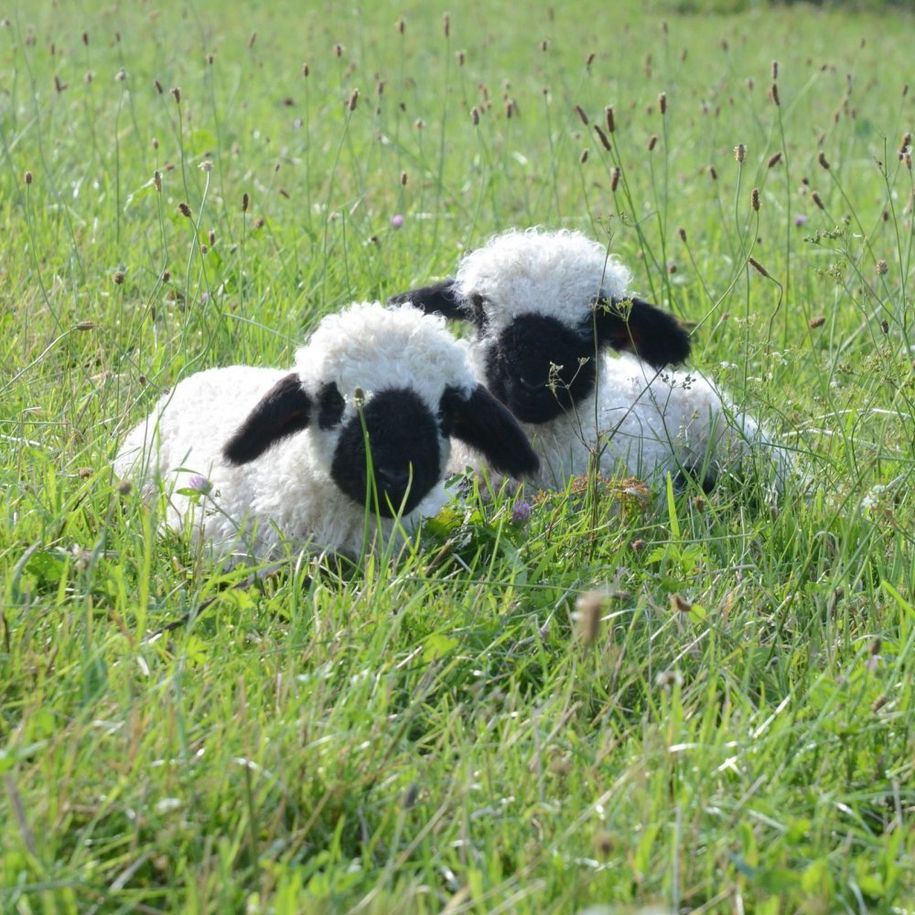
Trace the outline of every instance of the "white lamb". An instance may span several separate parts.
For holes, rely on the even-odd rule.
[[[508,411],[477,381],[465,351],[447,331],[441,318],[431,318],[408,306],[394,308],[363,302],[322,320],[305,346],[297,350],[294,370],[235,366],[199,372],[180,382],[126,438],[114,463],[118,475],[163,480],[170,491],[168,523],[177,528],[189,523],[217,552],[242,551],[262,558],[274,553],[282,539],[355,555],[387,538],[395,526],[395,516],[408,532],[421,517],[434,515],[446,500],[443,485],[452,437],[483,453],[494,466],[514,476],[536,473],[538,463],[522,430]]]
[[[542,464],[535,483],[546,488],[563,488],[571,476],[588,472],[595,457],[602,474],[626,473],[648,479],[695,474],[707,486],[724,470],[737,471],[764,454],[778,483],[790,465],[784,450],[774,447],[757,421],[736,411],[730,401],[708,380],[697,373],[665,369],[689,356],[689,335],[673,316],[630,294],[631,273],[599,244],[578,232],[531,230],[495,235],[485,246],[464,256],[453,278],[396,296],[392,301],[410,302],[421,309],[472,322],[476,331],[468,346],[478,376],[521,422]],[[453,455],[453,466],[478,463],[479,457],[462,450]]]

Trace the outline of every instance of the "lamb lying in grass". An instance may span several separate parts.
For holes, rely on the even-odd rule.
[[[408,306],[392,308],[365,302],[323,319],[305,346],[297,350],[294,370],[236,366],[207,370],[188,377],[160,400],[150,415],[128,434],[115,460],[115,472],[148,480],[161,478],[170,492],[168,522],[176,528],[188,523],[219,552],[241,549],[261,558],[272,554],[282,539],[354,555],[390,534],[397,517],[408,532],[421,517],[435,514],[446,500],[442,484],[453,437],[481,453],[496,469],[515,476],[535,474],[538,461],[516,420],[476,379],[464,349],[448,333],[441,318],[431,318]]]
[[[629,294],[630,272],[600,245],[577,232],[528,230],[506,232],[462,258],[455,277],[393,297],[392,301],[409,302],[424,310],[471,322],[476,330],[468,346],[479,379],[521,420],[542,465],[534,483],[546,488],[563,488],[571,477],[596,467],[606,476],[621,472],[646,479],[697,475],[707,488],[722,471],[738,471],[763,456],[777,481],[786,473],[790,462],[755,420],[739,413],[712,383],[697,373],[668,370],[665,366],[683,361],[691,351],[688,334],[673,316]],[[455,453],[452,467],[480,461],[471,451]]]

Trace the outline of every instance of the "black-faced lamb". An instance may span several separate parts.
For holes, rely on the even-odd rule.
[[[408,532],[421,517],[434,515],[446,500],[443,484],[452,438],[467,444],[504,473],[523,476],[535,473],[539,463],[517,421],[476,379],[464,349],[451,337],[442,318],[425,316],[414,308],[362,303],[324,318],[297,354],[293,371],[239,365],[194,373],[161,398],[150,415],[128,434],[114,462],[118,475],[163,480],[169,493],[168,524],[192,526],[217,552],[242,551],[259,558],[272,554],[282,539],[354,555],[391,534],[396,518]]]
[[[425,311],[472,322],[475,330],[468,347],[478,376],[523,424],[541,464],[535,483],[547,488],[563,488],[571,476],[586,473],[596,460],[602,474],[626,473],[648,479],[697,473],[708,487],[723,468],[733,469],[765,452],[779,479],[789,466],[785,452],[772,446],[762,428],[752,418],[740,414],[712,383],[697,373],[666,369],[690,355],[689,334],[673,316],[630,294],[631,273],[600,244],[575,231],[531,230],[498,234],[482,247],[464,256],[454,277],[395,296],[391,301],[410,302]],[[463,449],[453,455],[453,469],[479,460]]]

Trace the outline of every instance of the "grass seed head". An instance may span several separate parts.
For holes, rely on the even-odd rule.
[[[758,212],[760,208],[760,193],[758,188],[754,187],[751,193],[751,202],[752,208],[754,212]]]
[[[33,173],[29,170],[24,171],[24,183],[28,186],[32,184],[33,180]]]
[[[647,144],[647,148],[649,152],[653,151],[656,146],[658,141],[658,137],[656,134],[652,134],[649,139]]]
[[[157,192],[161,194],[162,188],[162,179],[160,171],[156,170],[154,173],[153,180],[154,186]]]
[[[821,167],[825,170],[830,170],[830,164],[826,158],[824,153],[821,150],[818,156],[818,162]]]
[[[771,169],[772,168],[779,164],[782,158],[782,152],[779,151],[772,155],[767,162],[767,168]]]
[[[186,218],[190,219],[192,215],[191,209],[186,202],[181,202],[178,206],[179,212]]]
[[[746,153],[746,144],[740,143],[734,147],[734,153],[736,161],[741,164],[745,161]]]
[[[590,71],[592,65],[596,57],[596,52],[592,51],[587,54],[585,60],[585,64],[586,68]]]
[[[678,229],[678,234],[680,239],[683,243],[687,243],[687,234],[685,228],[681,226]]]
[[[773,81],[778,80],[779,70],[779,64],[777,60],[773,60],[771,67],[771,77]]]
[[[450,38],[451,27],[450,14],[446,12],[443,15],[442,19],[443,33],[445,38]]]
[[[589,591],[580,595],[576,601],[577,619],[579,636],[584,645],[592,645],[600,636],[601,619],[606,599],[604,595],[596,591]]]
[[[778,84],[774,81],[771,86],[769,94],[771,99],[776,106],[780,108],[780,97],[779,95]]]
[[[757,260],[753,257],[751,255],[748,259],[748,263],[762,276],[767,278],[771,278],[769,273],[763,265]]]
[[[584,126],[588,126],[590,122],[588,117],[586,113],[583,109],[581,105],[577,104],[573,107],[579,118]]]
[[[587,162],[589,153],[587,148],[584,148],[581,152],[579,156],[579,163],[584,164]]]
[[[660,112],[662,116],[666,114],[667,110],[667,97],[665,92],[661,92],[658,96],[658,103]]]
[[[347,103],[347,110],[351,112],[355,111],[357,107],[359,95],[359,89],[355,88],[352,92]]]
[[[824,325],[826,320],[825,316],[821,315],[818,315],[811,318],[808,323],[810,328],[815,329],[820,327]]]
[[[818,192],[814,191],[811,194],[811,198],[815,205],[821,210],[825,210],[825,206]]]
[[[613,106],[605,106],[605,119],[607,132],[611,134],[615,132],[615,119]]]
[[[400,178],[400,183],[402,187],[406,186],[408,182],[408,174],[405,170],[401,171]]]
[[[712,181],[717,181],[718,176],[717,171],[713,165],[708,166],[708,172],[709,176]]]
[[[180,87],[176,86],[172,88],[171,93],[176,103],[176,104],[180,105],[181,99],[181,92]]]
[[[471,110],[471,116],[472,122],[474,126],[478,126],[480,121],[480,111],[477,106],[473,106]]]
[[[886,260],[882,258],[876,261],[876,270],[879,275],[884,275],[888,273],[888,264]]]
[[[245,213],[248,211],[250,200],[248,192],[244,192],[242,198],[242,212]]]
[[[598,136],[602,146],[605,150],[610,151],[611,149],[611,145],[608,137],[599,124],[594,124],[594,129]]]
[[[621,169],[618,167],[613,167],[611,174],[611,191],[615,192],[619,184],[620,179],[621,175]]]

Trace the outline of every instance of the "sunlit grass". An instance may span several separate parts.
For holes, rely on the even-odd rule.
[[[0,30],[0,223],[6,240],[0,271],[0,570],[0,824],[0,907],[3,911],[568,912],[603,903],[619,911],[905,911],[915,896],[912,829],[915,518],[913,512],[912,167],[906,151],[915,95],[907,89],[912,18],[789,10],[703,17],[588,2],[568,9],[488,2],[442,12],[414,5],[203,4],[185,6],[20,6]],[[323,313],[447,275],[461,253],[497,230],[533,224],[584,228],[632,266],[637,291],[695,324],[693,361],[795,451],[802,472],[775,509],[752,489],[727,480],[713,494],[651,492],[620,481],[573,480],[565,494],[523,493],[532,511],[513,515],[517,497],[481,485],[428,527],[398,562],[341,563],[295,552],[264,570],[224,569],[184,535],[158,532],[159,507],[114,478],[108,466],[119,439],[167,387],[202,367],[240,362],[282,366]]]

